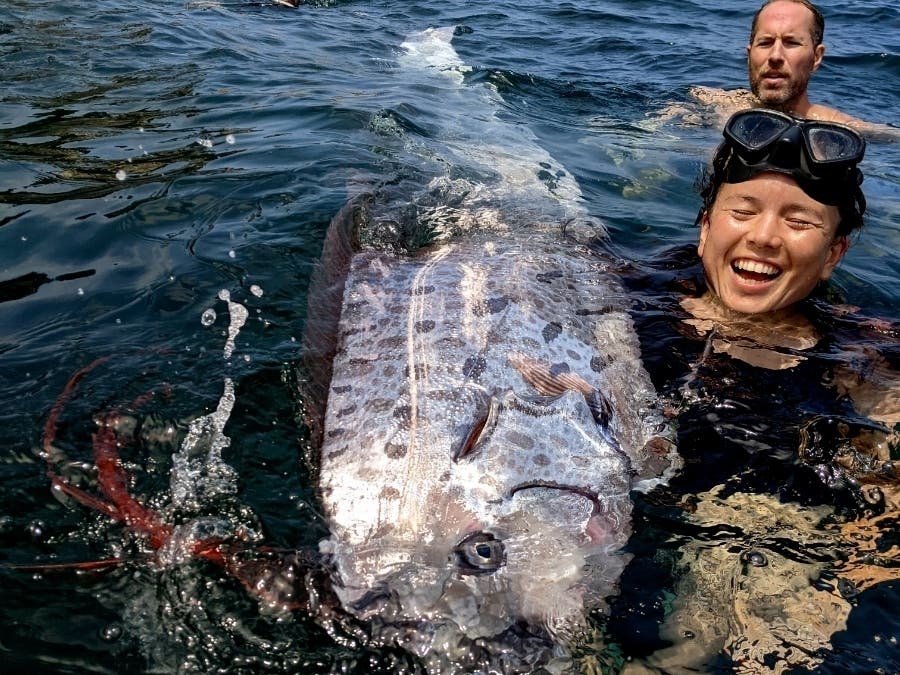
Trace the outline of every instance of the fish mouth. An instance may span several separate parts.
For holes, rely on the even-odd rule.
[[[756,283],[763,283],[772,281],[781,275],[783,271],[782,268],[772,263],[744,258],[734,260],[730,265],[734,273],[743,280]]]
[[[610,524],[600,498],[596,492],[583,486],[561,484],[548,481],[534,481],[517,486],[510,491],[509,496],[513,496],[517,493],[529,490],[550,490],[565,494],[569,494],[586,501],[590,504],[591,510],[589,517],[584,521],[581,531],[585,539],[586,548],[602,547],[610,543]]]
[[[593,504],[595,511],[599,511],[600,507],[600,503],[598,495],[586,487],[560,484],[550,481],[532,481],[515,487],[509,492],[509,497],[513,496],[517,493],[525,490],[534,489],[544,489],[557,490],[563,492],[569,492],[584,498]]]

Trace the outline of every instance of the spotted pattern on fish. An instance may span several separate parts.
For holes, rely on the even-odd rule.
[[[340,410],[336,411],[335,416],[339,418],[349,415],[356,411],[356,404],[352,404]]]
[[[503,311],[509,305],[509,298],[502,296],[498,297],[492,297],[484,301],[483,305],[476,307],[476,315],[481,315],[482,312],[493,314]]]
[[[393,417],[401,422],[405,428],[409,426],[412,414],[412,408],[408,405],[402,405],[396,407],[393,412]]]
[[[632,481],[643,476],[645,446],[657,435],[661,424],[621,286],[597,253],[564,238],[556,228],[532,228],[525,246],[515,230],[479,232],[411,255],[397,256],[385,251],[365,251],[354,255],[346,282],[326,415],[320,479],[322,508],[333,536],[323,544],[341,582],[335,587],[346,607],[362,607],[373,588],[390,587],[393,617],[399,622],[452,616],[474,640],[521,621],[577,621],[585,616],[582,595],[588,588],[593,607],[602,607],[602,598],[611,593],[625,560],[619,552],[629,536]],[[491,575],[459,574],[455,549],[477,531],[497,538],[505,553],[503,566]]]
[[[477,381],[481,375],[487,368],[487,362],[482,356],[470,356],[464,362],[462,370],[463,374],[466,378],[470,378]]]
[[[419,321],[415,323],[415,330],[420,333],[426,333],[434,330],[436,325],[435,321],[429,319],[425,320]]]
[[[371,411],[376,414],[380,414],[385,412],[393,407],[394,401],[384,398],[374,398],[370,400],[369,405]]]
[[[602,373],[609,364],[605,358],[599,356],[595,356],[591,358],[590,363],[591,370],[597,373]]]
[[[400,495],[399,491],[395,487],[389,486],[384,486],[379,493],[379,498],[381,499],[394,500],[399,499]]]
[[[392,351],[402,349],[406,343],[405,337],[401,335],[393,335],[379,340],[378,345],[379,349],[383,351]]]
[[[406,456],[407,452],[407,448],[401,445],[388,443],[384,448],[384,453],[391,459],[400,459]],[[396,487],[392,489],[396,491]]]
[[[559,323],[553,322],[545,325],[544,329],[542,331],[542,335],[545,342],[551,342],[562,333],[562,327]]]
[[[542,453],[539,453],[533,456],[533,461],[535,465],[542,467],[546,467],[550,465],[551,461],[548,456]]]
[[[521,448],[528,450],[532,449],[536,443],[532,437],[517,430],[511,430],[506,433],[506,439],[512,444]]]

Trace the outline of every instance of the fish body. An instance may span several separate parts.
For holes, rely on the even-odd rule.
[[[345,608],[360,616],[394,624],[428,625],[415,634],[423,653],[433,649],[437,638],[490,639],[523,622],[552,634],[577,632],[589,610],[603,607],[629,557],[621,552],[630,534],[631,488],[656,460],[647,453],[662,430],[622,290],[608,264],[590,250],[564,237],[560,229],[505,231],[494,228],[409,256],[369,251],[354,256],[347,280],[324,427],[320,474],[321,501],[333,536],[323,546],[337,570],[336,590]]]
[[[541,173],[553,161],[517,129],[510,130],[488,113],[479,116],[502,129],[488,138],[507,138],[522,145],[502,152],[470,144],[454,129],[451,151],[463,152],[489,181],[437,178],[424,192],[444,200],[453,228],[412,252],[383,247],[356,250],[349,254],[324,415],[318,476],[322,509],[332,535],[320,545],[334,568],[334,590],[345,610],[371,624],[374,636],[420,655],[437,672],[470,671],[485,667],[477,653],[489,653],[490,668],[526,673],[555,661],[586,627],[589,612],[603,610],[629,557],[623,550],[631,532],[631,489],[649,487],[666,477],[676,462],[650,381],[641,363],[639,345],[613,261],[566,234],[565,223],[579,213],[577,184],[560,169],[551,185]],[[429,68],[460,65],[448,43],[452,34],[427,32],[410,43]],[[377,216],[347,218],[346,209],[331,228],[361,230],[378,224]],[[495,93],[481,93],[478,102],[494,106]],[[536,166],[521,157],[540,157]]]

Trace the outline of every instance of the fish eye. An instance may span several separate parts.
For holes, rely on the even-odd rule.
[[[476,575],[493,573],[506,563],[504,544],[491,534],[486,532],[477,532],[466,537],[458,543],[454,549],[457,565],[461,574],[469,574]]]

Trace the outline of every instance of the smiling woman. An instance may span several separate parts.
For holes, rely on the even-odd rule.
[[[849,246],[846,236],[838,236],[839,213],[836,207],[819,203],[806,195],[790,177],[776,173],[765,173],[741,183],[723,185],[711,210],[704,215],[698,249],[709,282],[725,305],[740,312],[753,314],[785,308],[808,296],[819,282],[827,280]]]
[[[693,257],[691,276],[672,284],[681,306],[674,339],[654,326],[638,326],[643,344],[666,343],[649,369],[678,420],[678,445],[685,466],[649,512],[667,499],[682,509],[678,523],[695,525],[704,535],[674,544],[669,570],[675,579],[675,597],[658,635],[668,643],[645,659],[659,672],[720,672],[723,655],[744,672],[757,673],[818,668],[834,636],[853,617],[857,597],[884,580],[884,561],[872,556],[857,567],[855,553],[881,520],[896,519],[900,504],[896,473],[900,390],[895,347],[865,348],[864,331],[843,331],[842,312],[853,312],[828,301],[822,287],[849,250],[851,234],[861,228],[866,206],[859,167],[866,145],[856,130],[837,124],[801,120],[777,111],[750,109],[733,115],[724,129],[724,139],[699,184],[703,203],[696,221],[700,227],[698,249],[705,285],[694,278],[697,258]],[[705,538],[726,537],[733,548],[723,556]],[[833,563],[848,543],[852,564]],[[632,550],[642,550],[641,529],[636,527]],[[803,542],[797,549],[762,542]],[[845,520],[851,524],[841,533],[831,524]],[[879,325],[871,331],[894,331],[890,325]],[[658,547],[645,549],[663,560]],[[648,563],[647,576],[659,573]],[[670,362],[684,355],[677,369]]]
[[[802,352],[815,346],[822,336],[804,311],[804,301],[829,279],[850,246],[849,235],[861,228],[867,203],[860,187],[864,179],[858,167],[865,153],[865,142],[858,132],[844,125],[799,119],[776,111],[753,109],[733,114],[723,130],[724,139],[700,185],[703,204],[696,220],[701,228],[697,250],[709,290],[701,297],[686,297],[680,304],[690,315],[686,323],[708,338],[711,349],[755,366],[775,370],[794,368],[807,359]],[[829,377],[838,387],[839,396],[847,396],[858,413],[890,428],[897,424],[900,412],[897,372],[885,367],[883,357],[871,353],[867,358],[882,374],[875,383],[849,375],[849,368],[840,364]],[[885,439],[884,448],[897,443],[896,431]]]
[[[849,247],[848,234],[861,227],[866,202],[860,187],[862,175],[857,166],[864,154],[865,143],[856,131],[838,124],[802,121],[785,114],[764,110],[749,110],[733,115],[724,129],[724,138],[701,190],[704,203],[697,220],[702,227],[698,249],[713,298],[735,312],[757,314],[787,309],[810,295],[820,281],[827,281]]]

